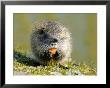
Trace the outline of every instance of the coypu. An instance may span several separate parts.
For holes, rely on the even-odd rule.
[[[63,62],[67,62],[71,60],[71,53],[72,49],[71,51],[72,48],[71,39],[69,30],[64,26],[61,24],[59,22],[46,20],[47,21],[41,21],[36,23],[32,32],[31,37],[31,46],[33,54],[35,57],[35,61],[36,61],[41,64],[45,65],[51,60],[58,61],[58,63],[63,64],[65,63]]]

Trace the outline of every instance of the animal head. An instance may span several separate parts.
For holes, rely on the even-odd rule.
[[[51,48],[57,48],[59,44],[57,43],[60,43],[64,41],[65,40],[70,37],[70,35],[66,27],[65,27],[61,24],[57,22],[53,21],[40,21],[42,22],[38,22],[35,26],[34,31],[33,29],[34,35],[35,36],[36,36],[37,43],[38,41],[39,43],[44,45],[45,47],[46,49],[46,47]]]

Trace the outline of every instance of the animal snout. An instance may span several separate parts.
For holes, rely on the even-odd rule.
[[[58,41],[58,40],[54,38],[55,39],[52,39],[50,44],[53,46],[56,46]]]
[[[56,43],[51,43],[52,46],[56,46]]]

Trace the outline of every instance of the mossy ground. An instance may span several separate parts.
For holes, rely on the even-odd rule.
[[[89,66],[85,64],[77,64],[73,61],[68,63],[66,67],[60,65],[55,62],[51,62],[46,66],[39,65],[34,62],[31,57],[27,57],[30,55],[27,55],[27,53],[17,50],[14,50],[14,61],[13,65],[14,75],[79,75],[77,76],[84,75],[96,75],[96,69],[94,69]]]

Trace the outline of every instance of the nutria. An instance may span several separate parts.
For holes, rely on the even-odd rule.
[[[31,36],[31,46],[33,54],[35,57],[35,61],[40,62],[38,63],[46,65],[50,60],[57,61],[59,63],[63,64],[63,63],[71,60],[71,50],[72,52],[71,48],[72,50],[71,38],[69,30],[63,25],[61,23],[54,21],[42,21],[35,23]]]

